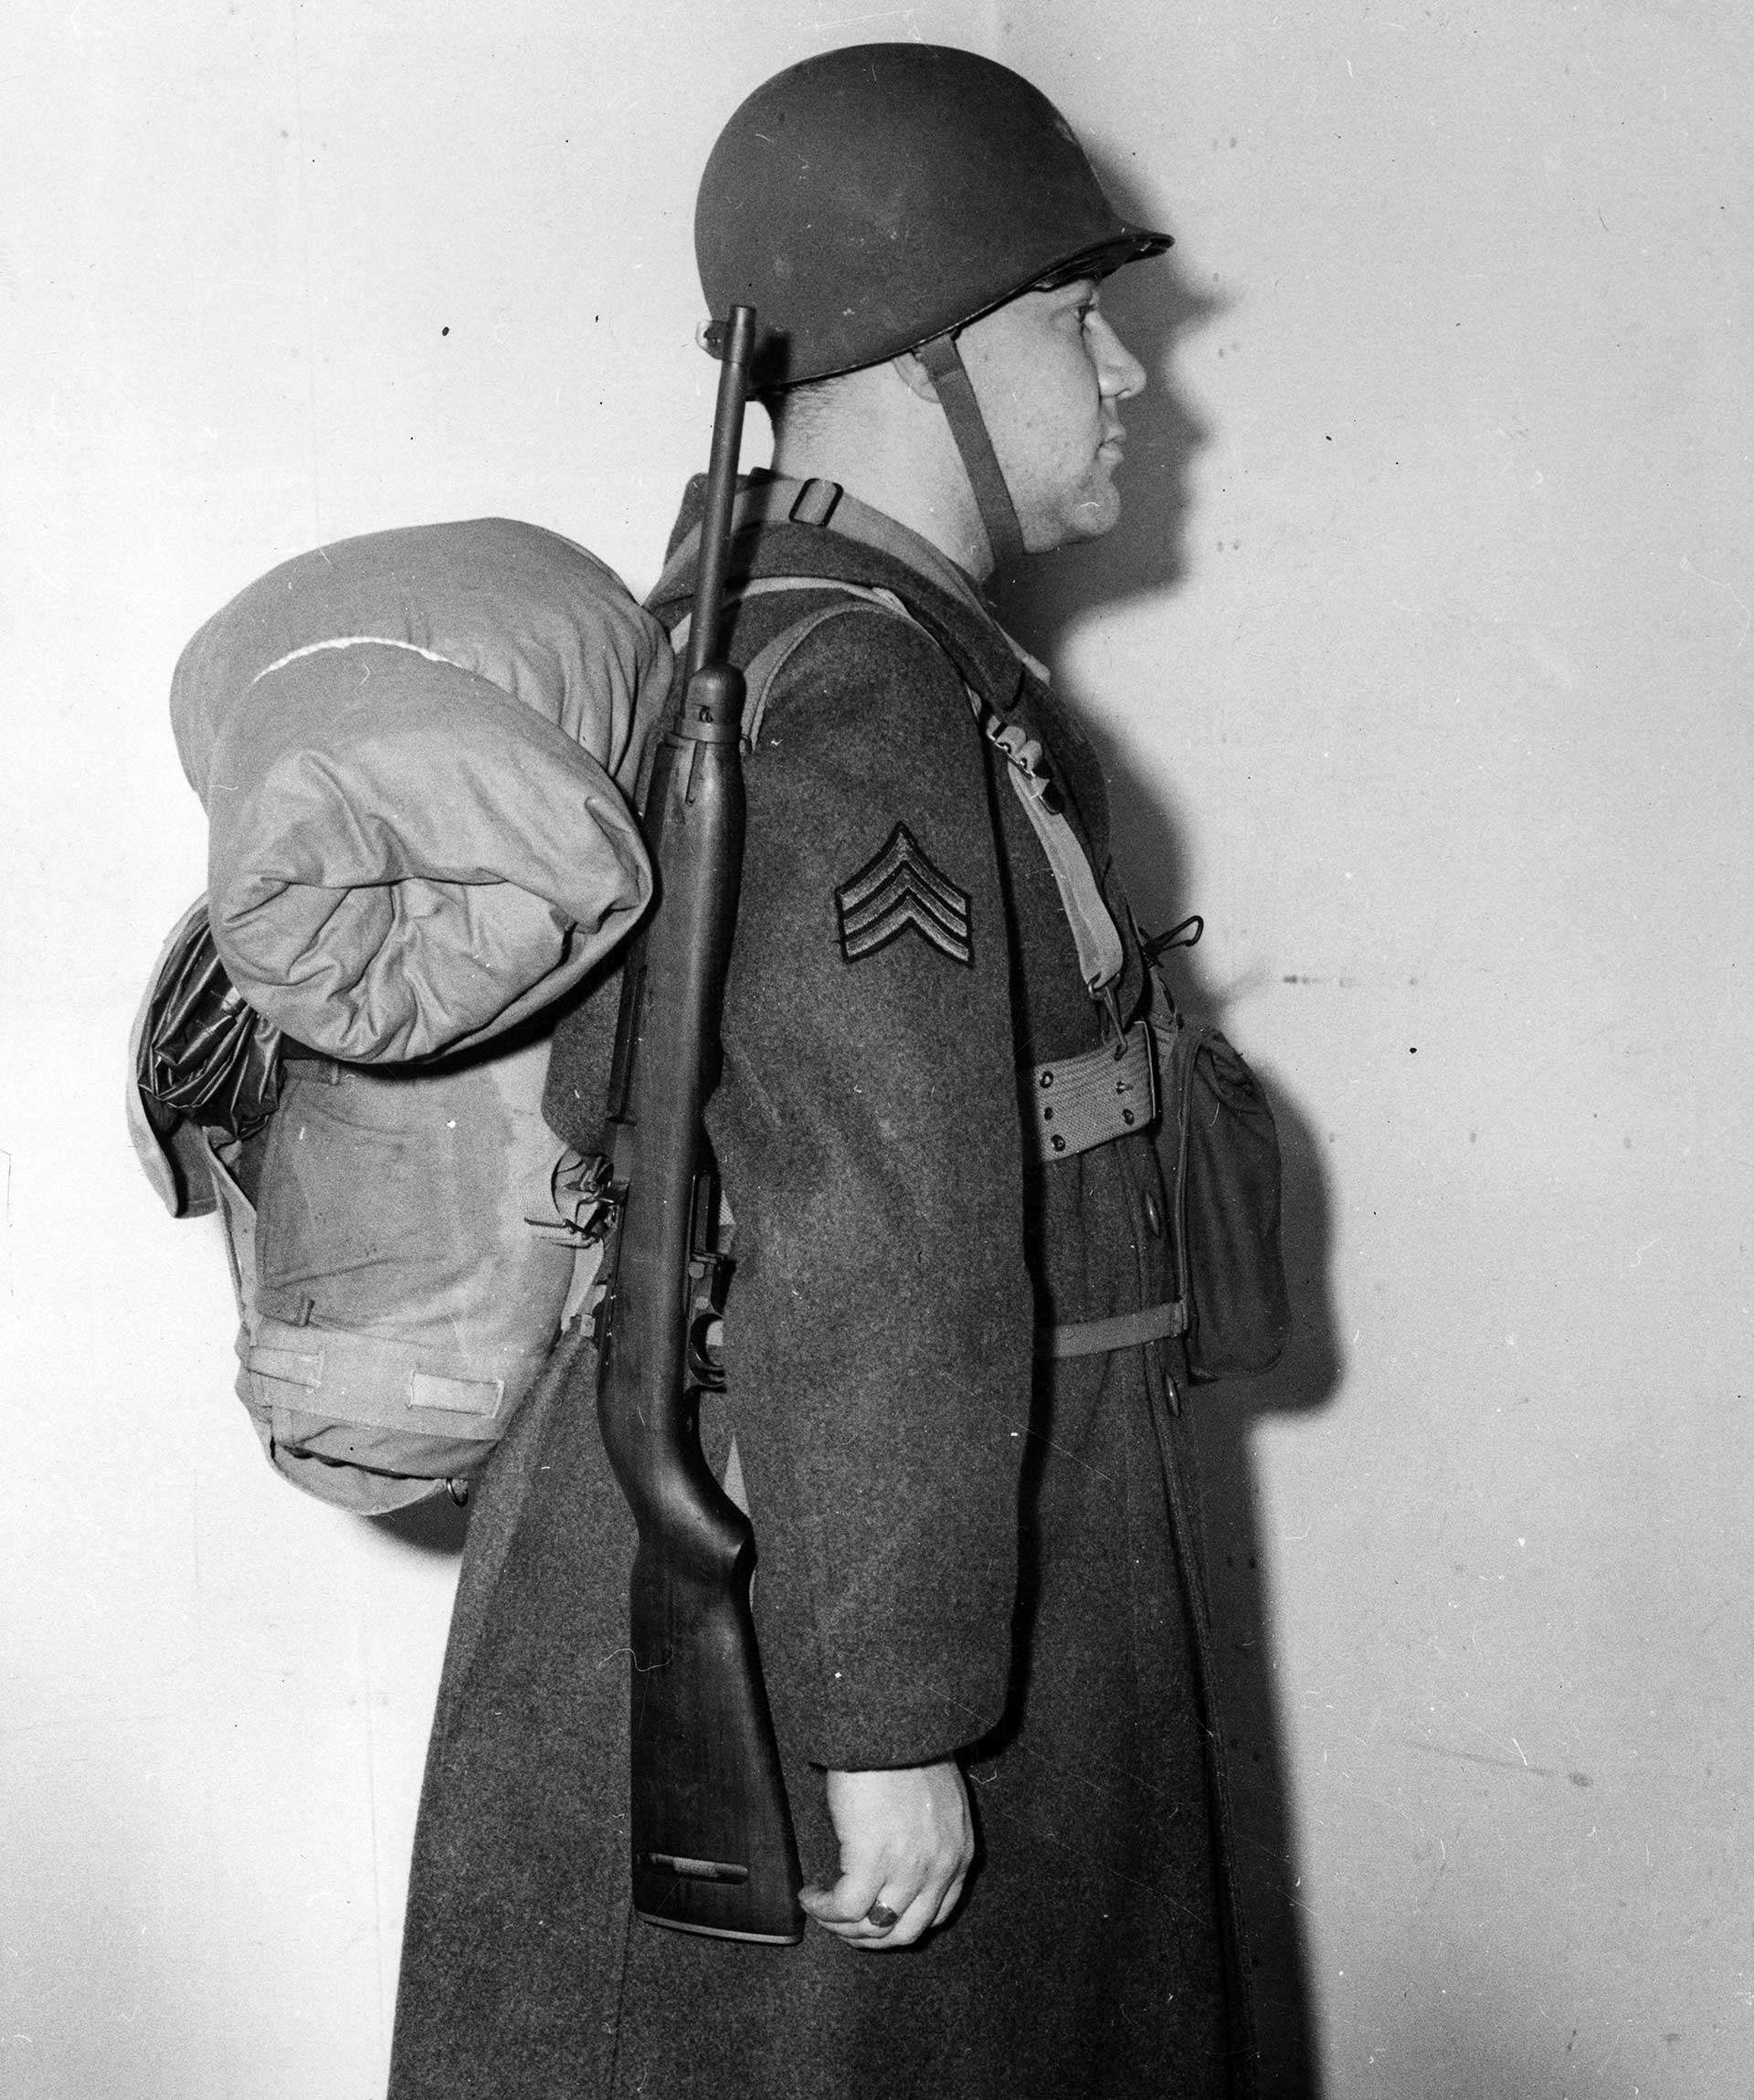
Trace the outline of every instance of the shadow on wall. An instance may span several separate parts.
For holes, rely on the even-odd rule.
[[[1337,1388],[1341,1363],[1329,1282],[1329,1202],[1318,1134],[1284,1083],[1267,1080],[1284,1160],[1284,1251],[1295,1324],[1284,1359],[1265,1377],[1199,1388],[1195,1398],[1219,1655],[1216,1701],[1227,1745],[1260,2032],[1262,2100],[1315,2100],[1318,2088],[1311,2004],[1261,1542],[1262,1515],[1250,1446],[1254,1427],[1271,1414],[1305,1413],[1324,1406]],[[1207,433],[1176,390],[1170,366],[1178,342],[1220,312],[1225,302],[1193,287],[1174,258],[1119,272],[1104,288],[1104,309],[1151,376],[1146,392],[1122,407],[1128,436],[1122,522],[1101,543],[1073,547],[1006,582],[999,598],[1005,624],[1032,650],[1052,664],[1072,624],[1133,601],[1162,598],[1186,578],[1191,467]],[[1109,776],[1113,845],[1140,917],[1148,929],[1168,926],[1200,904],[1187,892],[1185,850],[1159,798],[1136,777],[1075,689],[1065,694],[1103,755]],[[1224,1021],[1220,1004],[1200,983],[1197,961],[1183,950],[1170,958],[1173,991],[1191,1010]],[[1100,167],[1105,185],[1124,215],[1150,225],[1163,222],[1114,166]]]

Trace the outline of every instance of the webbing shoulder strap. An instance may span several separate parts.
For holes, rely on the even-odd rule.
[[[745,671],[746,693],[744,715],[745,744],[753,749],[759,738],[768,696],[777,676],[794,653],[824,624],[854,608],[836,604],[802,617],[765,645],[752,660]]]
[[[873,605],[917,626],[898,595],[886,589],[817,575],[763,575],[728,586],[723,596],[726,606],[757,596],[792,594],[807,591],[839,593]],[[757,653],[745,671],[746,688],[753,693],[756,669],[769,652],[806,623],[813,627],[833,612],[850,608],[831,607],[796,622]],[[692,610],[670,632],[672,649],[679,656],[684,651],[692,628]]]
[[[1082,977],[1091,997],[1098,997],[1118,981],[1125,961],[1123,943],[1087,855],[1062,810],[1048,807],[1036,780],[1012,755],[999,737],[992,738],[1012,761],[1007,771],[1010,786],[1043,847],[1078,953]],[[969,697],[979,718],[983,707],[972,691]]]
[[[764,645],[745,669],[745,694],[742,737],[745,748],[754,747],[773,682],[789,658],[818,628],[853,607],[836,604],[801,617]],[[914,625],[903,600],[890,590],[818,576],[786,575],[755,577],[726,589],[723,602],[727,605],[753,596],[811,591],[830,592],[864,602]],[[672,649],[679,657],[684,652],[692,625],[692,613],[684,616],[671,635]]]

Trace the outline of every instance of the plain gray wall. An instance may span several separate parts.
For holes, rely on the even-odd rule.
[[[1203,911],[1210,929],[1184,979],[1269,1075],[1284,1113],[1302,1331],[1273,1380],[1203,1396],[1217,1552],[1275,2063],[1316,2061],[1330,2097],[1738,2095],[1749,2089],[1754,1936],[1741,1811],[1749,1781],[1748,1327],[1749,665],[1748,28],[1729,5],[412,5],[25,3],[14,11],[0,208],[6,711],[0,1356],[6,1453],[0,2089],[26,2100],[365,2100],[381,2089],[407,1847],[455,1557],[296,1498],[271,1477],[229,1392],[229,1307],[217,1241],[158,1212],[127,1151],[119,1113],[128,1017],[160,935],[202,881],[202,823],[172,753],[163,699],[180,643],[224,596],[291,551],[372,526],[506,511],[574,533],[644,586],[711,412],[687,237],[695,170],[744,90],[805,51],[873,37],[925,37],[984,48],[1030,71],[1088,135],[1131,206],[1177,233],[1173,263],[1116,282],[1112,311],[1148,362],[1115,540],[1064,562],[1017,613],[1111,746],[1125,852],[1148,918]]]

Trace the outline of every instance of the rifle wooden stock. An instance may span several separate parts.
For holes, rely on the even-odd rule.
[[[713,1478],[698,1441],[698,1396],[713,1376],[691,1349],[691,1332],[711,1297],[715,1257],[703,1250],[715,1194],[701,1113],[718,1075],[720,1013],[736,913],[745,818],[740,739],[743,675],[714,657],[754,311],[734,308],[721,382],[683,709],[655,758],[643,818],[657,874],[658,903],[633,945],[624,976],[610,1102],[617,1224],[608,1260],[598,1377],[598,1416],[607,1453],[636,1520],[639,1538],[630,1583],[632,1880],[635,1908],[649,1922],[703,1934],[785,1944],[802,1936],[798,1864],[748,1602],[755,1552],[750,1525]]]

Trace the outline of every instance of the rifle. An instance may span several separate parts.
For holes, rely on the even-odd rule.
[[[736,915],[745,811],[740,741],[744,676],[717,653],[755,311],[737,306],[725,332],[682,705],[654,761],[641,818],[657,873],[658,904],[633,943],[624,975],[609,1094],[613,1224],[603,1263],[608,1290],[599,1313],[598,1417],[605,1447],[639,1532],[630,1581],[632,1882],[634,1908],[646,1922],[712,1936],[787,1945],[802,1937],[798,1862],[761,1673],[748,1593],[755,1550],[748,1521],[714,1482],[699,1446],[699,1396],[724,1385],[706,1335],[722,1304],[727,1263],[713,1249],[718,1197],[701,1114],[719,1074],[722,996]]]

